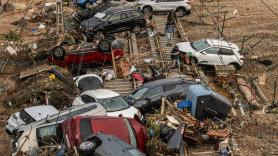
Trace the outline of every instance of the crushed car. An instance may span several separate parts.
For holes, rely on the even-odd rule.
[[[106,89],[97,89],[95,90],[91,90],[83,92],[80,96],[76,97],[72,105],[75,106],[83,105],[89,103],[93,102],[97,102],[99,103],[106,109],[108,117],[109,116],[121,116],[126,117],[133,118],[136,116],[140,118],[141,118],[141,115],[138,109],[137,109],[132,106],[128,105],[128,104],[123,98],[121,95],[113,91]]]
[[[76,147],[84,141],[90,136],[99,132],[101,132],[104,134],[108,134],[117,136],[120,139],[128,143],[134,147],[139,149],[140,151],[145,152],[145,146],[147,135],[145,127],[141,124],[135,119],[119,117],[109,117],[105,116],[101,117],[97,116],[93,117],[88,117],[76,116],[63,122],[62,125],[63,133],[66,137],[66,145],[70,150]]]
[[[100,133],[90,136],[83,142],[78,146],[78,151],[81,156],[90,156],[94,155],[105,156],[145,156],[145,154],[139,150],[127,143],[123,141],[117,137],[113,135],[108,135],[102,134],[100,131]]]
[[[125,99],[129,104],[134,106],[136,108],[140,109],[141,113],[145,114],[154,111],[155,109],[159,109],[161,105],[161,98],[162,96],[166,96],[173,100],[177,99],[183,95],[185,91],[190,85],[195,84],[195,82],[185,80],[178,78],[174,79],[162,79],[146,83],[136,90],[127,96],[126,95]]]
[[[35,106],[26,108],[22,110],[11,115],[6,124],[6,132],[10,135],[14,133],[14,130],[18,128],[19,126],[24,125],[30,124],[34,122],[45,118],[48,116],[50,116],[58,113],[59,111],[54,107],[50,105],[42,105],[38,106]]]

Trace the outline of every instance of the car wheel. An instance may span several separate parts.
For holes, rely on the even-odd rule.
[[[111,42],[107,40],[101,40],[98,45],[99,50],[103,52],[108,52],[110,50]]]
[[[135,25],[133,28],[133,32],[138,35],[138,33],[139,35],[141,31],[141,27],[139,25]]]
[[[96,32],[94,36],[94,40],[100,40],[104,38],[104,37],[103,33],[99,32]]]
[[[149,6],[145,6],[143,9],[143,13],[146,14],[151,14],[152,12],[152,8]]]
[[[186,10],[183,8],[178,8],[175,13],[177,15],[175,16],[181,17],[185,15],[186,14]]]
[[[94,141],[84,141],[86,142],[82,142],[78,147],[78,150],[79,154],[83,156],[87,156],[92,155],[97,146],[96,142]]]
[[[111,42],[115,40],[115,36],[111,34],[105,36],[105,40],[110,41]]]
[[[57,46],[53,48],[52,52],[52,56],[56,59],[60,60],[64,60],[66,53],[65,49],[61,46]]]
[[[193,57],[190,57],[190,60],[191,64],[197,64],[198,62],[197,58]]]
[[[228,65],[233,65],[236,70],[240,70],[241,68],[241,66],[237,63],[231,63]]]

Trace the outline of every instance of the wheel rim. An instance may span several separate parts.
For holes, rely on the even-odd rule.
[[[106,51],[107,49],[108,51],[108,46],[109,46],[107,42],[102,42],[100,45],[100,47],[101,49]]]
[[[184,11],[182,9],[178,9],[180,10],[177,10],[176,15],[179,16],[183,16],[184,15]]]
[[[136,32],[136,34],[140,33],[141,28],[139,27],[141,26],[135,26],[133,30],[135,34]]]
[[[102,37],[102,33],[98,32],[96,33],[94,38],[97,40],[100,40]]]
[[[63,50],[60,48],[58,48],[54,50],[54,55],[58,57],[61,57],[63,54]]]
[[[79,149],[86,150],[92,149],[92,148],[96,145],[92,142],[85,142],[81,143],[79,147],[81,148]]]
[[[151,12],[151,9],[147,7],[143,9],[143,12],[146,14]]]

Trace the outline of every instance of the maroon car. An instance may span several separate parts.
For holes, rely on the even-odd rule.
[[[62,67],[71,67],[71,65],[77,65],[81,63],[84,64],[92,64],[90,63],[102,64],[105,62],[110,62],[112,61],[112,57],[111,52],[102,52],[99,48],[85,47],[81,48],[78,50],[72,50],[66,51],[62,46],[58,46],[54,48],[53,48],[51,52],[51,54],[48,58],[48,61]],[[114,51],[114,55],[116,58],[124,55],[123,49],[121,48],[117,48],[112,51]]]
[[[76,147],[90,136],[99,132],[101,132],[104,134],[114,135],[126,142],[132,145],[137,148],[143,152],[145,152],[145,146],[147,135],[145,127],[141,124],[135,119],[119,117],[110,117],[106,116],[98,117],[80,116],[76,116],[63,122],[62,125],[63,132],[66,138],[66,144],[68,148],[72,148]]]

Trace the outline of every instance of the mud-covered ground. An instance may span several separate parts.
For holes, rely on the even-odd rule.
[[[223,11],[228,11],[225,18],[236,17],[226,21],[224,28],[224,35],[226,39],[235,43],[241,48],[243,36],[250,36],[255,35],[251,39],[245,42],[244,49],[250,49],[249,47],[255,44],[256,42],[261,41],[258,45],[253,48],[251,52],[246,51],[245,56],[255,56],[272,55],[265,58],[272,60],[274,64],[278,64],[278,16],[274,15],[260,0],[219,0],[219,12],[220,21],[224,19],[224,13],[220,13]],[[263,155],[278,154],[278,115],[269,115],[258,112],[250,116],[241,117],[236,117],[232,125],[235,138],[239,145],[241,155]],[[192,41],[204,38],[218,38],[219,35],[217,26],[208,14],[208,12],[204,7],[203,12],[204,17],[200,19],[200,10],[201,12],[199,1],[194,1],[193,11],[191,15],[182,19],[183,24],[190,41]],[[239,73],[250,78],[251,79],[266,73],[266,78],[265,85],[260,85],[260,88],[267,98],[269,102],[272,102],[273,96],[274,84],[278,77],[278,68],[267,71],[267,67],[255,61],[245,61],[245,64]],[[214,15],[214,18],[217,22],[218,13],[217,0],[213,2],[204,4],[207,6],[217,6],[215,7],[207,7],[210,13]],[[278,13],[278,0],[264,0],[267,5],[271,7],[274,12]],[[275,99],[278,99],[277,94]]]

